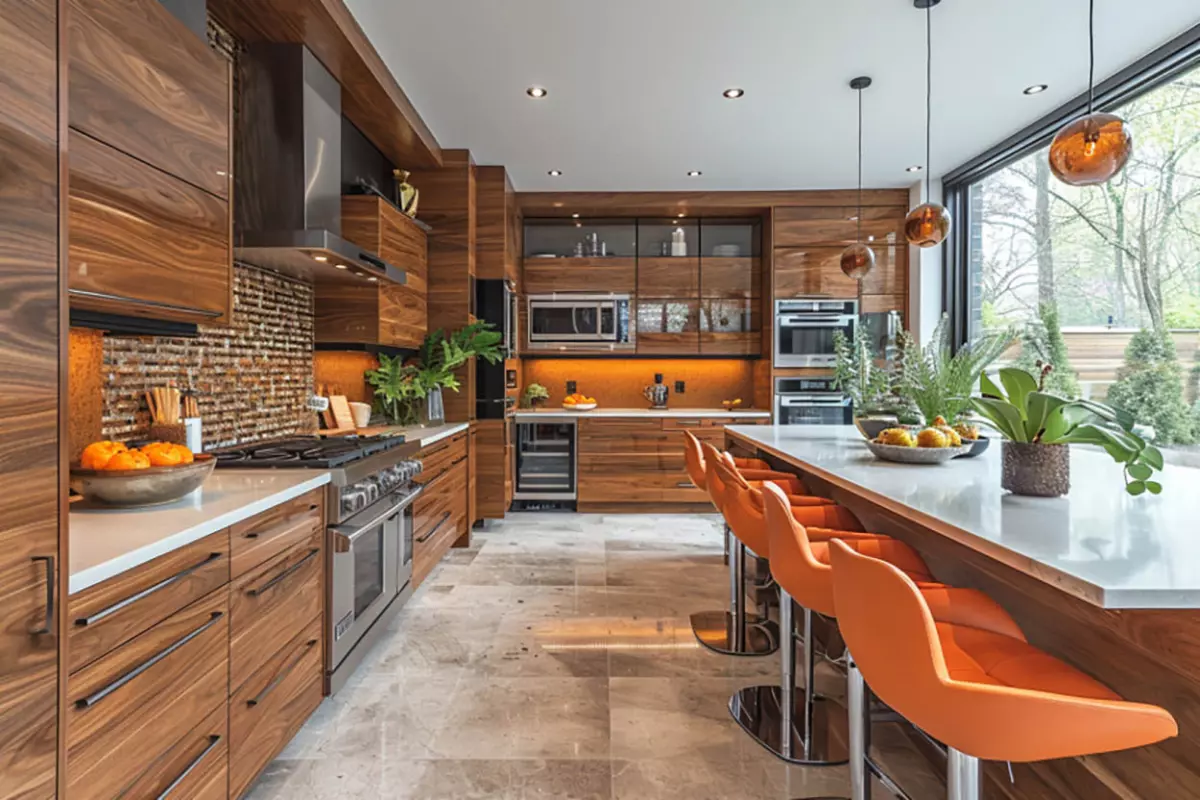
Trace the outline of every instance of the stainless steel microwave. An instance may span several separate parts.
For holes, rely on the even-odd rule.
[[[632,322],[632,298],[626,294],[557,293],[545,295],[532,295],[527,298],[528,322],[528,341],[531,349],[577,348],[581,347],[603,349],[632,349],[634,345]]]

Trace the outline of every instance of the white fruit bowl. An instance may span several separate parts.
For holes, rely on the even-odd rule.
[[[571,405],[563,404],[563,409],[571,411],[589,411],[594,409],[599,405],[596,403],[587,404],[581,403]]]

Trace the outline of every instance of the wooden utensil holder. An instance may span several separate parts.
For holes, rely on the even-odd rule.
[[[154,441],[160,441],[177,444],[186,445],[186,426],[181,423],[152,423],[149,427],[148,434],[149,438]]]

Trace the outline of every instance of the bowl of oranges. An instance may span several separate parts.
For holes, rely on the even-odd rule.
[[[209,455],[195,454],[185,446],[166,442],[154,442],[134,449],[114,441],[99,441],[88,445],[70,471],[72,487],[86,498],[114,506],[131,507],[164,504],[180,499],[200,487],[216,467],[216,459]]]
[[[867,441],[867,446],[876,457],[888,461],[912,464],[940,464],[970,452],[970,446],[964,446],[961,431],[946,424],[944,418],[938,417],[931,426],[920,429],[904,427],[894,427],[883,430],[875,439]]]
[[[597,402],[594,397],[590,397],[579,393],[574,393],[566,397],[563,401],[563,408],[567,410],[580,411],[589,411],[597,408]]]

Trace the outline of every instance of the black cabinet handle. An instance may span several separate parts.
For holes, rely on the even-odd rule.
[[[692,489],[697,488],[693,482],[689,481],[684,481],[676,484],[677,488],[686,489]]]
[[[254,697],[247,701],[247,707],[258,706],[299,664],[311,649],[319,640],[313,639],[306,642],[298,656],[293,659],[287,666],[278,673],[267,686]]]
[[[29,631],[32,636],[51,634],[53,629],[55,613],[55,556],[35,556],[31,558],[35,562],[42,562],[45,570],[45,615],[42,627]]]
[[[248,539],[256,539],[260,537],[261,533],[258,531],[252,531],[244,534],[243,538]],[[303,516],[304,512],[300,514],[285,518],[284,523],[289,525],[297,518]],[[315,510],[320,507],[316,504],[311,504],[307,510],[310,512]]]
[[[429,533],[421,537],[416,540],[417,543],[423,543],[435,535],[445,522],[451,517],[451,511],[446,511],[439,521]]]
[[[199,627],[177,640],[161,651],[124,674],[111,683],[84,698],[75,701],[76,709],[85,709],[90,708],[140,675],[197,637],[216,624],[224,616],[224,612],[216,611],[211,613],[210,619]]]
[[[247,594],[253,597],[259,596],[268,590],[278,585],[290,576],[299,570],[311,559],[320,553],[320,548],[314,548],[306,555],[301,559],[262,585],[258,587],[246,590]]]
[[[142,599],[178,582],[211,563],[224,557],[224,552],[213,552],[203,560],[139,592],[99,611],[89,616],[75,619],[74,624],[81,627],[94,624]]]
[[[162,792],[157,796],[156,800],[165,800],[201,763],[218,745],[221,741],[222,737],[215,734],[208,737],[208,744]]]
[[[104,300],[109,300],[144,306],[150,308],[189,313],[214,318],[222,316],[223,312],[204,309],[199,308],[131,297],[109,293],[71,288],[69,294],[75,296]]]

